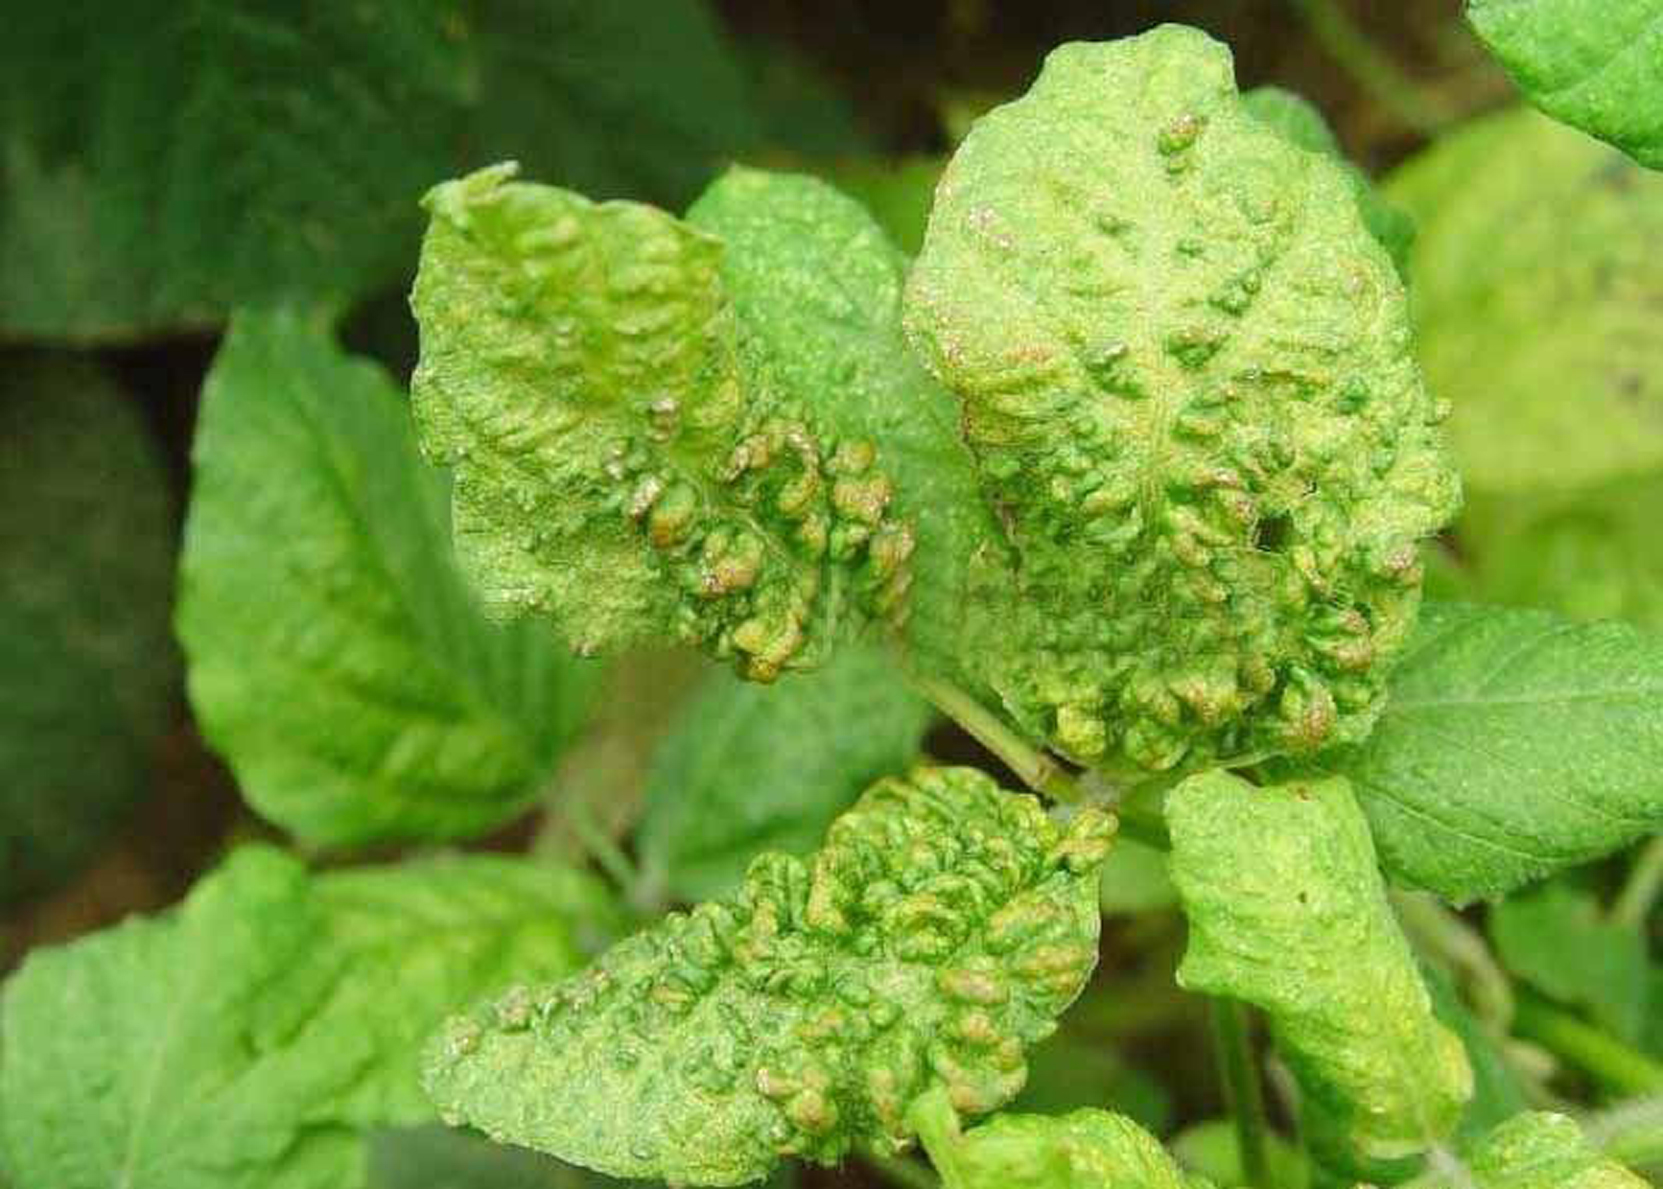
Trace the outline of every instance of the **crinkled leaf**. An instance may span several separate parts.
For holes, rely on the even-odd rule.
[[[195,482],[183,557],[178,628],[189,658],[190,696],[209,739],[234,767],[246,796],[262,813],[309,842],[328,844],[467,836],[493,828],[530,805],[581,717],[596,670],[578,662],[540,624],[504,629],[486,623],[455,567],[449,540],[445,478],[421,463],[397,388],[380,368],[345,355],[322,329],[289,312],[239,316],[207,380],[194,450]]]
[[[506,984],[510,971],[553,977],[579,964],[578,921],[602,925],[614,919],[602,892],[576,873],[493,858],[466,858],[315,876],[270,847],[246,847],[200,884],[176,913],[127,923],[61,948],[36,950],[7,984],[0,1006],[0,1150],[22,1189],[352,1189],[365,1183],[363,1127],[429,1121],[433,1115],[416,1082],[418,1039],[459,1003]]]
[[[402,277],[420,229],[415,200],[433,182],[479,161],[515,154],[548,175],[592,191],[684,201],[728,154],[757,147],[763,133],[746,80],[710,14],[698,0],[656,0],[650,21],[628,7],[571,0],[532,4],[514,0],[374,0],[346,5],[317,0],[285,6],[252,0],[176,4],[163,0],[127,0],[96,14],[76,5],[39,5],[17,15],[0,46],[0,334],[105,340],[218,324],[234,305],[288,296],[340,304]]]
[[[714,669],[656,750],[647,780],[646,811],[638,837],[644,876],[679,899],[693,901],[727,893],[739,885],[751,860],[764,849],[803,855],[813,850],[834,818],[878,777],[907,767],[917,756],[933,711],[907,687],[884,652],[859,645],[839,653],[823,669],[765,688]]]
[[[1509,897],[1492,908],[1489,915],[1489,932],[1499,957],[1513,975],[1557,1000],[1589,1010],[1595,1022],[1625,1041],[1637,1041],[1643,1027],[1649,993],[1650,973],[1646,942],[1639,931],[1606,919],[1597,897],[1560,880]]]
[[[27,892],[70,872],[120,820],[120,811],[147,786],[152,751],[170,718],[178,664],[168,631],[174,545],[167,477],[137,413],[102,372],[88,364],[50,356],[9,356],[0,401],[0,665],[0,901]]]
[[[1576,1123],[1566,1116],[1535,1111],[1517,1116],[1495,1129],[1476,1146],[1467,1163],[1470,1177],[1464,1180],[1434,1178],[1415,1182],[1430,1189],[1579,1189],[1645,1189],[1648,1182],[1614,1162],[1603,1157],[1587,1143]]]
[[[1411,291],[1418,351],[1432,388],[1454,406],[1449,429],[1463,476],[1474,493],[1510,496],[1549,491],[1572,492],[1625,477],[1663,473],[1663,339],[1656,334],[1657,304],[1663,297],[1656,245],[1663,236],[1663,178],[1639,168],[1607,147],[1523,108],[1478,120],[1445,137],[1392,176],[1386,192],[1412,214],[1418,226]]]
[[[810,177],[734,169],[713,185],[688,213],[691,224],[722,239],[721,273],[739,323],[741,349],[754,371],[814,412],[822,427],[840,440],[871,441],[877,448],[876,467],[895,483],[890,511],[910,528],[910,581],[904,584],[905,603],[890,618],[904,621],[903,637],[914,664],[928,671],[959,674],[964,658],[982,643],[967,633],[965,605],[991,573],[996,580],[1004,559],[992,513],[981,498],[970,453],[959,436],[957,402],[917,362],[903,340],[899,315],[906,261],[857,202]]]
[[[1644,165],[1663,170],[1663,3],[1658,0],[1468,0],[1467,20],[1529,99],[1549,115],[1618,146]]]
[[[1256,787],[1226,772],[1190,777],[1168,800],[1173,873],[1190,920],[1190,941],[1177,978],[1188,989],[1241,999],[1266,1010],[1276,1044],[1302,1086],[1305,1123],[1320,1151],[1387,1160],[1424,1150],[1451,1132],[1472,1089],[1472,1076],[1459,1039],[1437,1021],[1413,957],[1387,902],[1366,820],[1344,779]]]
[[[456,468],[455,517],[458,550],[493,614],[505,617],[532,610],[551,613],[584,652],[645,639],[678,639],[739,660],[748,676],[768,681],[786,667],[813,667],[845,628],[854,602],[892,609],[905,586],[910,532],[887,515],[891,482],[875,470],[869,441],[822,439],[795,391],[777,389],[772,361],[747,348],[723,282],[721,242],[656,209],[631,203],[595,204],[571,192],[507,180],[512,170],[500,166],[436,188],[426,199],[432,216],[414,298],[423,348],[412,391],[423,446],[433,458]]]
[[[1663,640],[1622,624],[1575,624],[1548,613],[1453,604],[1430,604],[1395,678],[1386,712],[1367,743],[1319,758],[1318,767],[1349,777],[1366,812],[1384,864],[1395,880],[1459,901],[1499,895],[1563,866],[1591,860],[1663,828]]]
[[[991,682],[1028,732],[1095,766],[1159,769],[1266,751],[1303,750],[1365,734],[1378,708],[1384,670],[1412,623],[1421,578],[1415,543],[1451,515],[1458,490],[1433,425],[1438,415],[1412,359],[1403,290],[1385,254],[1362,224],[1346,173],[1329,158],[1300,149],[1250,115],[1235,92],[1229,51],[1197,31],[1166,25],[1134,39],[1059,47],[1027,96],[982,118],[948,166],[906,297],[907,326],[926,361],[963,399],[963,426],[1019,558],[1015,597],[992,613],[980,636]]]
[[[775,853],[758,858],[737,893],[666,920],[609,951],[591,970],[564,983],[514,992],[450,1023],[430,1049],[426,1086],[448,1118],[612,1175],[656,1177],[689,1184],[734,1185],[761,1177],[783,1154],[834,1162],[860,1141],[892,1152],[909,1140],[908,1110],[923,1093],[942,1088],[960,1113],[983,1114],[1009,1100],[1024,1083],[1023,1048],[1050,1033],[1054,1017],[1075,998],[1096,960],[1095,876],[1111,827],[1101,815],[1085,810],[1065,831],[1052,824],[1035,798],[1002,792],[988,777],[969,769],[918,769],[908,778],[881,781],[831,827],[827,843],[810,862]]]

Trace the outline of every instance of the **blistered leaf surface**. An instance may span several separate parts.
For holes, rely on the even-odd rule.
[[[1393,683],[1388,709],[1368,742],[1319,758],[1319,767],[1348,776],[1366,812],[1385,867],[1398,880],[1458,900],[1497,896],[1563,866],[1590,860],[1657,831],[1663,823],[1663,644],[1654,636],[1619,623],[1576,624],[1547,613],[1431,603]]]
[[[0,1005],[0,1149],[19,1189],[354,1189],[364,1183],[363,1127],[431,1121],[416,1079],[417,1040],[459,1003],[505,984],[510,970],[555,976],[580,964],[578,921],[602,925],[615,919],[600,890],[574,873],[492,858],[447,860],[311,877],[299,863],[268,847],[247,847],[195,888],[180,910],[157,918],[135,919],[62,948],[36,950],[7,984]]]
[[[1415,543],[1452,514],[1458,488],[1433,427],[1439,416],[1412,359],[1405,300],[1390,262],[1362,224],[1347,178],[1335,162],[1297,147],[1246,112],[1236,94],[1228,51],[1196,31],[1170,25],[1118,43],[1067,45],[1053,52],[1031,92],[979,121],[945,173],[906,300],[909,330],[927,362],[962,399],[964,428],[1019,559],[1016,596],[985,632],[990,680],[1025,726],[1075,759],[1154,770],[1265,751],[1301,751],[1364,734],[1377,710],[1384,670],[1412,623],[1421,578]]]
[[[727,1186],[760,1178],[784,1154],[830,1163],[861,1141],[892,1151],[909,1139],[908,1109],[925,1092],[940,1088],[958,1113],[980,1115],[1008,1101],[1024,1083],[1023,1048],[1051,1032],[1053,1018],[1076,997],[1096,959],[1095,873],[1107,844],[1108,821],[1090,810],[1061,831],[1031,797],[1005,793],[984,775],[968,769],[918,769],[910,778],[882,780],[832,826],[826,845],[810,862],[778,854],[759,857],[739,892],[665,921],[614,948],[585,973],[564,983],[514,991],[449,1024],[430,1048],[426,1086],[449,1119],[606,1173]]]
[[[1206,1182],[1186,1178],[1156,1140],[1131,1119],[1102,1110],[1086,1109],[1059,1116],[1002,1114],[956,1138],[928,1139],[929,1152],[948,1189],[1205,1189]]]
[[[1185,988],[1245,1000],[1266,1010],[1277,1046],[1302,1086],[1304,1121],[1319,1149],[1369,1158],[1392,1158],[1422,1151],[1453,1130],[1473,1083],[1460,1040],[1437,1021],[1411,952],[1387,902],[1366,820],[1343,779],[1259,788],[1224,772],[1191,777],[1171,794],[1168,804],[1173,873],[1190,920],[1190,940],[1178,977]]]
[[[1622,148],[1642,164],[1663,170],[1663,4],[1656,0],[1468,0],[1467,20],[1531,101],[1552,116]]]
[[[433,459],[454,467],[457,548],[492,612],[503,618],[531,610],[551,614],[583,652],[649,639],[676,638],[737,661],[748,676],[767,681],[787,667],[813,667],[851,620],[852,603],[893,609],[903,588],[912,534],[887,514],[893,484],[874,468],[870,441],[825,439],[795,393],[777,390],[762,358],[741,348],[741,329],[723,283],[721,242],[656,209],[632,203],[595,204],[571,192],[507,180],[512,170],[497,167],[439,187],[427,199],[432,218],[413,300],[423,339],[412,393],[423,445]]]
[[[485,620],[456,568],[449,538],[447,484],[417,454],[407,411],[392,380],[376,366],[344,355],[325,331],[290,312],[240,315],[207,379],[194,449],[195,477],[182,566],[178,628],[188,654],[191,701],[211,743],[229,760],[248,799],[265,815],[311,843],[337,844],[389,839],[460,837],[483,832],[525,810],[580,722],[595,670],[576,660],[543,625],[495,626]]]

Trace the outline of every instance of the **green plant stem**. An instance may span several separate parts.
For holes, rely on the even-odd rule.
[[[1223,998],[1211,1000],[1211,1018],[1215,1055],[1224,1090],[1226,1102],[1234,1123],[1244,1182],[1251,1189],[1276,1189],[1271,1176],[1268,1147],[1268,1126],[1263,1092],[1249,1035],[1246,1008],[1239,1001]]]
[[[1334,0],[1292,0],[1293,6],[1301,13],[1319,44],[1340,65],[1385,109],[1409,129],[1429,136],[1451,119],[1451,113],[1435,101],[1362,31],[1343,7]]]
[[[885,1181],[899,1189],[941,1189],[941,1182],[928,1168],[914,1160],[904,1157],[891,1157],[868,1152],[862,1154],[861,1160]]]
[[[1663,888],[1663,835],[1651,840],[1640,852],[1611,911],[1611,919],[1616,923],[1637,929],[1643,926]]]
[[[1542,1045],[1557,1056],[1583,1070],[1603,1086],[1619,1094],[1652,1095],[1663,1093],[1663,1066],[1599,1029],[1528,991],[1520,991],[1514,1018],[1514,1032]]]
[[[914,676],[913,681],[917,689],[945,715],[956,723],[1003,762],[1030,788],[1058,802],[1071,803],[1081,800],[1081,791],[1071,775],[1053,758],[1030,744],[972,696],[952,683],[937,678]]]
[[[1429,894],[1394,891],[1391,897],[1406,932],[1423,952],[1455,973],[1466,989],[1478,1017],[1503,1033],[1510,1028],[1515,1006],[1511,981],[1492,954],[1483,937],[1465,921]]]

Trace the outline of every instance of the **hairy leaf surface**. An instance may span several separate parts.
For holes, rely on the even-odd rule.
[[[1190,777],[1171,794],[1167,807],[1173,846],[1171,866],[1191,924],[1189,946],[1177,976],[1185,988],[1245,1000],[1266,1010],[1275,1040],[1303,1089],[1303,1119],[1315,1145],[1330,1154],[1389,1160],[1424,1150],[1453,1130],[1472,1088],[1472,1075],[1459,1039],[1437,1021],[1411,952],[1388,905],[1365,819],[1344,779],[1257,787],[1225,772]]]
[[[576,922],[615,920],[602,892],[578,874],[482,856],[310,877],[299,863],[266,846],[240,849],[173,914],[130,921],[67,946],[35,951],[7,984],[0,1005],[0,1147],[20,1189],[353,1189],[365,1183],[363,1127],[430,1121],[433,1115],[416,1082],[417,1040],[459,1003],[504,985],[511,971],[554,977],[581,962]]]
[[[1644,165],[1663,170],[1663,3],[1658,0],[1469,0],[1466,17],[1528,98],[1549,115],[1618,146]]]
[[[370,363],[346,356],[322,329],[289,312],[239,316],[207,380],[195,446],[195,484],[183,556],[178,627],[190,661],[190,696],[209,739],[234,767],[246,796],[262,813],[309,842],[325,844],[467,836],[490,829],[525,809],[580,721],[595,670],[574,660],[541,624],[502,629],[486,622],[456,570],[449,541],[446,481],[419,460],[404,405],[391,379]]]
[[[654,753],[647,781],[646,810],[638,836],[644,876],[682,900],[694,901],[729,892],[739,885],[752,858],[766,849],[803,855],[813,851],[833,819],[879,777],[906,768],[917,758],[932,709],[905,685],[891,660],[875,647],[855,646],[840,652],[822,669],[770,687],[762,687],[714,669]]]
[[[595,204],[566,190],[509,181],[511,167],[496,167],[438,187],[426,199],[432,216],[413,302],[422,331],[422,356],[412,389],[423,445],[431,457],[456,468],[455,517],[458,550],[495,616],[549,612],[584,652],[646,639],[676,638],[737,661],[748,676],[767,681],[787,667],[813,667],[849,623],[854,603],[898,612],[913,536],[888,514],[892,483],[875,469],[869,440],[824,438],[776,360],[757,352],[723,286],[721,242],[654,208],[631,203]]]
[[[784,1154],[834,1162],[859,1141],[893,1152],[911,1137],[908,1112],[920,1095],[937,1088],[966,1116],[996,1109],[1022,1088],[1024,1047],[1050,1033],[1053,1018],[1076,997],[1096,960],[1096,875],[1112,826],[1091,810],[1060,831],[1032,797],[1005,793],[983,774],[967,769],[918,769],[906,780],[882,780],[832,826],[826,846],[809,862],[776,853],[759,857],[737,893],[668,919],[616,947],[584,974],[561,984],[514,991],[449,1024],[430,1049],[426,1085],[448,1119],[616,1176],[656,1177],[689,1184],[733,1185],[759,1178]]]
[[[1368,742],[1321,757],[1317,766],[1349,777],[1366,812],[1384,864],[1395,879],[1458,900],[1497,896],[1563,866],[1599,857],[1663,827],[1663,640],[1623,624],[1574,624],[1548,613],[1453,604],[1430,604],[1392,685],[1391,701]]]
[[[167,628],[174,548],[169,492],[160,459],[132,405],[98,368],[65,357],[9,356],[0,392],[0,636],[0,901],[34,890],[68,873],[121,821],[120,811],[147,787],[155,746],[171,716],[178,666]]]
[[[1059,47],[1027,96],[981,119],[947,168],[906,298],[908,328],[926,361],[963,400],[963,426],[1019,559],[1015,598],[985,625],[988,678],[1025,728],[1074,758],[1100,766],[1163,769],[1271,751],[1303,751],[1365,734],[1377,710],[1384,672],[1413,621],[1421,575],[1415,544],[1452,514],[1458,488],[1433,427],[1439,415],[1412,360],[1405,299],[1390,261],[1363,225],[1345,171],[1325,156],[1300,149],[1247,112],[1235,91],[1229,52],[1197,31],[1167,25],[1134,39]]]

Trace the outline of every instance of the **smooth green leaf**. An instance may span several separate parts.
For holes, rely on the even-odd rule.
[[[1623,1040],[1638,1040],[1648,1004],[1650,973],[1645,939],[1638,931],[1607,920],[1597,897],[1560,880],[1509,897],[1489,910],[1489,932],[1499,957],[1511,973],[1555,1000],[1588,1009],[1596,1022]]]
[[[915,156],[891,160],[874,158],[845,161],[826,170],[827,178],[841,190],[859,200],[894,244],[909,256],[916,255],[922,245],[935,190],[945,165],[945,159],[933,156]]]
[[[426,199],[432,216],[413,301],[423,336],[412,396],[424,450],[454,468],[457,549],[493,615],[549,612],[585,653],[641,640],[677,639],[737,660],[748,676],[762,680],[819,663],[850,621],[854,603],[894,611],[906,585],[911,532],[886,514],[891,482],[873,469],[870,442],[817,437],[812,415],[749,343],[723,284],[721,242],[656,209],[632,203],[596,204],[567,191],[508,180],[513,170],[500,166],[436,188]]]
[[[1543,1112],[1521,1114],[1498,1127],[1475,1148],[1468,1159],[1466,1179],[1436,1176],[1417,1179],[1414,1189],[1541,1189],[1646,1189],[1648,1182],[1613,1161],[1603,1158],[1585,1140],[1575,1121],[1565,1116]]]
[[[195,479],[182,564],[178,629],[188,655],[191,700],[209,739],[235,769],[246,796],[264,815],[311,843],[462,837],[494,828],[530,805],[580,720],[596,670],[571,660],[557,639],[536,624],[505,630],[486,623],[455,568],[449,540],[445,479],[421,463],[397,388],[381,369],[343,354],[325,331],[290,312],[239,316],[207,379],[194,449]]]
[[[0,902],[39,888],[71,871],[121,820],[121,811],[147,788],[155,746],[172,717],[178,666],[168,629],[174,547],[171,500],[160,458],[132,404],[92,365],[58,356],[8,356],[0,398],[0,678]]]
[[[1622,148],[1642,164],[1663,170],[1663,3],[1658,0],[1468,0],[1467,20],[1531,101],[1552,116]]]
[[[364,1184],[366,1156],[362,1128],[432,1121],[415,1076],[420,1037],[460,1003],[505,985],[511,977],[554,977],[580,963],[578,921],[601,927],[615,920],[602,891],[576,873],[483,856],[312,876],[297,862],[268,847],[245,847],[196,887],[180,909],[164,916],[134,920],[61,948],[36,950],[6,985],[0,1005],[0,1148],[21,1189],[353,1189]]]
[[[1575,624],[1548,613],[1457,604],[1429,604],[1392,685],[1389,705],[1368,742],[1320,757],[1317,767],[1349,777],[1367,814],[1384,864],[1395,880],[1459,901],[1498,896],[1558,868],[1593,859],[1663,828],[1663,640],[1622,624]]]
[[[1276,1044],[1302,1088],[1305,1125],[1321,1155],[1391,1159],[1423,1151],[1453,1130],[1473,1084],[1461,1043],[1433,1014],[1429,995],[1385,896],[1366,820],[1344,779],[1258,787],[1225,772],[1193,776],[1170,794],[1167,813],[1173,844],[1171,867],[1190,921],[1190,941],[1177,978],[1188,989],[1245,1000],[1266,1010]]]
[[[1578,491],[1626,477],[1663,474],[1663,341],[1655,332],[1663,279],[1655,246],[1663,236],[1663,178],[1637,167],[1616,152],[1525,108],[1476,120],[1441,140],[1392,175],[1386,193],[1411,213],[1418,227],[1411,286],[1417,349],[1432,389],[1453,406],[1449,432],[1465,482],[1474,494],[1501,496]]]
[[[484,160],[517,155],[546,175],[597,192],[684,201],[727,155],[757,147],[763,133],[744,74],[706,8],[696,0],[655,0],[650,21],[627,7],[572,0],[373,0],[345,5],[319,0],[283,5],[261,0],[127,0],[97,13],[72,5],[38,5],[18,13],[0,47],[0,335],[113,341],[218,324],[239,303],[298,297],[339,306],[403,276],[419,231],[418,196],[436,181]]]
[[[830,828],[827,844],[808,862],[776,853],[757,858],[739,892],[666,920],[618,946],[576,979],[491,1003],[451,1022],[430,1048],[426,1086],[448,1118],[612,1175],[657,1177],[687,1184],[734,1185],[761,1177],[785,1154],[832,1163],[861,1141],[893,1153],[910,1139],[909,1108],[923,1094],[940,1088],[964,1115],[985,1113],[1010,1100],[1024,1082],[1023,1048],[1052,1032],[1054,1019],[1078,994],[1097,958],[1096,868],[1107,846],[1109,823],[1089,809],[1060,830],[1033,797],[1006,793],[973,769],[918,769],[908,779],[882,780]]]
[[[990,682],[1028,733],[1095,767],[1161,769],[1361,738],[1377,713],[1385,669],[1412,624],[1421,579],[1415,544],[1452,514],[1458,489],[1433,425],[1438,415],[1413,362],[1403,290],[1387,256],[1362,224],[1346,173],[1329,158],[1296,147],[1248,113],[1236,93],[1228,50],[1195,30],[1166,25],[1134,39],[1057,48],[1029,95],[980,119],[946,170],[906,297],[907,328],[924,359],[963,400],[963,428],[1019,558],[1015,598],[991,613],[979,637]]]
[[[890,660],[878,649],[859,645],[839,653],[821,671],[793,677],[770,688],[743,681],[724,670],[713,670],[655,751],[647,781],[646,810],[638,836],[644,878],[679,899],[693,901],[727,893],[739,885],[751,860],[764,849],[804,856],[815,848],[833,819],[879,777],[905,768],[917,757],[933,711],[906,686]]]

